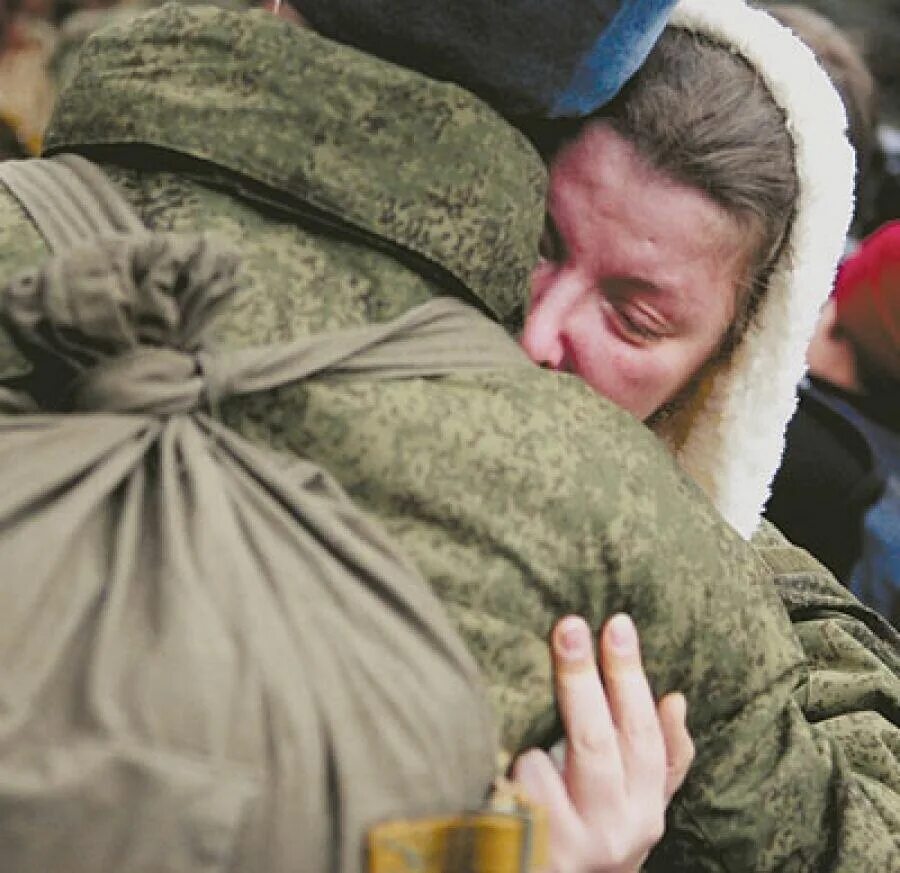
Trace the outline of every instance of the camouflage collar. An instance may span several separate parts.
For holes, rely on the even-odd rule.
[[[406,255],[462,285],[500,319],[509,323],[523,303],[542,222],[545,175],[541,161],[526,139],[477,98],[453,85],[438,82],[335,43],[260,11],[240,13],[172,4],[125,24],[104,30],[87,41],[70,86],[63,93],[45,142],[48,153],[72,150],[127,164],[139,153],[153,149],[153,166],[185,170],[198,179],[257,196],[291,210],[309,213],[372,244]]]

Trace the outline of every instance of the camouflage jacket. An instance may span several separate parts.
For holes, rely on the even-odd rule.
[[[311,458],[327,467],[360,505],[378,517],[436,592],[484,673],[506,751],[557,738],[546,639],[554,618],[574,610],[596,625],[616,609],[632,613],[642,635],[646,664],[656,692],[685,689],[698,757],[687,783],[671,807],[666,837],[648,864],[659,871],[900,870],[900,656],[891,631],[843,592],[820,568],[768,529],[752,548],[727,526],[651,433],[569,376],[521,366],[478,375],[386,382],[314,381],[226,403],[222,417],[249,438]],[[468,93],[373,59],[265,15],[170,6],[89,38],[46,138],[49,152],[74,150],[103,164],[151,227],[167,230],[212,229],[242,252],[245,292],[220,318],[216,341],[229,348],[281,341],[312,332],[388,319],[436,295],[458,295],[515,332],[543,219],[544,168],[526,140]],[[46,258],[46,246],[15,200],[0,192],[0,281]],[[8,341],[1,343],[3,376],[19,374],[25,364]]]

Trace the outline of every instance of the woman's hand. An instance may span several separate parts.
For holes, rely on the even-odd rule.
[[[553,630],[552,645],[557,699],[567,737],[567,750],[562,775],[543,751],[531,750],[518,757],[513,770],[514,779],[534,801],[546,807],[549,818],[552,873],[631,873],[638,870],[652,847],[663,835],[666,806],[684,780],[694,755],[693,745],[685,725],[686,703],[682,694],[670,694],[655,703],[641,664],[637,633],[629,616],[616,614],[603,628],[599,642],[600,677],[594,655],[590,631],[584,619],[572,616],[562,619]]]

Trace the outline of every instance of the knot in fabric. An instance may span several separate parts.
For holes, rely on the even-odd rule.
[[[206,235],[138,234],[104,238],[53,256],[42,268],[21,274],[3,289],[0,312],[17,345],[33,364],[34,397],[44,409],[159,414],[185,412],[222,393],[212,362],[202,351],[202,340],[218,311],[236,293],[238,258]]]
[[[201,352],[190,353],[171,349],[146,347],[127,354],[106,360],[82,373],[71,386],[68,394],[70,410],[80,412],[104,412],[126,414],[144,414],[164,416],[188,413],[201,408],[215,408],[219,400],[230,393],[227,381],[221,376],[214,357]]]

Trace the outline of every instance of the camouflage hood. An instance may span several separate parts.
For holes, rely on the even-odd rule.
[[[545,170],[529,142],[482,101],[455,85],[438,82],[329,40],[259,10],[241,13],[171,4],[127,24],[106,29],[86,40],[73,79],[61,96],[46,142],[46,151],[81,150],[98,156],[104,150],[166,149],[165,166],[184,170],[201,180],[233,189],[254,186],[254,199],[302,207],[340,234],[385,250],[514,329],[520,317],[543,219]],[[158,151],[149,166],[161,166]]]
[[[757,530],[772,478],[782,458],[785,428],[796,407],[796,387],[805,370],[805,355],[820,309],[829,294],[852,212],[854,158],[844,133],[846,124],[843,107],[833,86],[808,49],[765,12],[748,7],[742,0],[681,0],[670,23],[701,33],[741,54],[760,75],[785,115],[793,143],[800,193],[792,228],[770,281],[757,317],[731,358],[710,373],[691,402],[663,425],[660,432],[683,466],[703,488],[727,520],[747,539]]]

